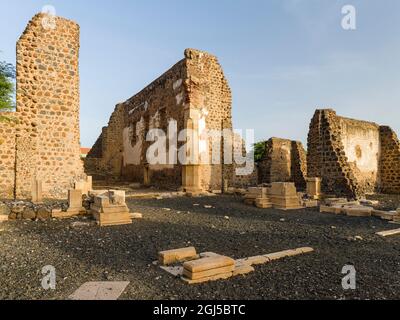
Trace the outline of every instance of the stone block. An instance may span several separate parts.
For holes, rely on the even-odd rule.
[[[72,190],[72,189],[68,191],[68,202],[69,208],[82,208],[82,191],[80,190]]]
[[[233,276],[233,272],[227,272],[229,273],[219,274],[214,276],[202,278],[200,279],[192,280],[185,277],[180,278],[185,282],[191,285],[196,284],[204,283],[213,281],[224,280],[231,278]]]
[[[112,190],[109,192],[109,196],[112,204],[117,205],[125,205],[126,203],[126,198],[125,191],[121,190]]]
[[[354,207],[344,208],[345,211],[348,216],[357,217],[370,217],[372,214],[373,208],[369,207],[365,207],[359,206],[361,207]]]
[[[391,230],[379,232],[375,233],[380,236],[385,237],[397,235],[400,235],[400,229],[393,229],[395,230]]]
[[[234,265],[230,265],[230,266],[223,267],[212,269],[207,270],[199,272],[191,272],[184,267],[183,274],[183,276],[191,280],[195,280],[217,276],[221,274],[224,274],[229,273],[234,271],[235,267]]]
[[[232,275],[233,276],[243,275],[248,274],[255,271],[254,267],[250,266],[252,265],[240,264],[242,265],[236,265]]]
[[[0,223],[3,222],[10,220],[8,219],[10,218],[6,215],[0,215]]]
[[[93,216],[96,220],[98,225],[102,227],[111,226],[124,225],[133,223],[129,213],[129,212],[108,213],[99,213],[95,212],[94,211]]]
[[[34,179],[32,183],[32,197],[31,201],[36,204],[43,203],[42,185],[42,181],[40,180]]]
[[[316,200],[320,199],[321,195],[321,178],[318,178],[314,177],[316,178],[308,178],[306,179],[307,187],[307,195],[311,198]]]
[[[104,300],[106,301],[117,300],[125,290],[129,283],[130,282],[113,282],[109,281],[107,282],[89,282],[84,284],[79,288],[71,295],[69,297],[70,300],[81,300],[85,301],[94,300]]]
[[[320,212],[323,213],[327,213],[338,214],[338,215],[343,213],[344,211],[344,209],[340,206],[320,206]]]
[[[143,214],[139,213],[130,213],[130,218],[133,219],[141,219],[143,218]]]
[[[269,198],[265,197],[267,198],[256,198],[255,201],[255,206],[259,208],[272,208],[273,205]]]
[[[186,247],[188,248],[183,248],[164,251],[159,252],[158,256],[159,260],[160,265],[168,265],[184,261],[195,259],[198,257],[196,251],[197,250],[193,247]]]
[[[209,270],[216,269],[224,267],[233,266],[235,265],[235,261],[232,259],[228,257],[224,256],[217,256],[213,257],[203,258],[200,259],[187,262],[185,262],[183,266],[185,270],[190,271],[188,272],[194,273],[201,272]]]
[[[264,264],[269,262],[269,261],[268,257],[261,255],[259,256],[255,256],[242,259],[236,260],[236,263],[240,264],[251,265],[249,266],[258,265]]]
[[[69,212],[64,212],[60,209],[53,209],[51,215],[52,218],[59,219],[65,219],[73,217],[77,215],[79,215],[79,213]]]

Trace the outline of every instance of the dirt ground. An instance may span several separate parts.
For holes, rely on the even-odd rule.
[[[110,280],[131,282],[121,299],[331,299],[400,299],[400,236],[381,238],[375,232],[400,227],[376,218],[357,218],[319,213],[316,209],[306,209],[287,212],[270,209],[261,209],[244,205],[240,199],[233,196],[217,196],[213,197],[193,198],[181,197],[157,200],[151,199],[129,199],[128,204],[132,212],[141,212],[145,217],[141,220],[135,220],[133,225],[99,228],[90,220],[84,218],[42,222],[24,221],[13,221],[0,224],[0,299],[65,299],[85,282]],[[256,273],[220,281],[190,286],[160,269],[151,262],[157,259],[157,251],[195,245],[198,252],[211,251],[235,258],[240,258],[311,245],[315,249],[314,253],[284,259],[256,267]],[[47,265],[56,267],[57,283],[56,290],[45,291],[41,286],[42,268]],[[353,264],[357,272],[357,290],[346,290],[342,289],[342,267]],[[213,206],[210,210],[204,206]]]

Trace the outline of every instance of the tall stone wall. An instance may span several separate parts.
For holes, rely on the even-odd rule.
[[[307,175],[306,170],[306,153],[303,146],[300,142],[277,138],[272,138],[265,142],[265,153],[262,160],[258,163],[258,173],[259,183],[286,182],[295,182],[297,190],[305,190],[306,186],[306,182],[305,179]]]
[[[17,44],[17,107],[14,116],[19,122],[15,127],[14,146],[9,141],[6,152],[10,156],[14,152],[15,156],[14,191],[16,198],[27,198],[31,197],[32,183],[35,179],[42,181],[44,196],[54,198],[66,197],[68,188],[72,186],[75,180],[82,178],[84,174],[82,162],[80,158],[79,105],[79,71],[78,67],[79,49],[79,27],[76,23],[56,16],[53,24],[46,23],[50,17],[40,13],[32,18]],[[2,155],[6,147],[2,147]]]
[[[13,113],[7,113],[2,114],[14,120],[10,121],[0,122],[0,198],[10,198],[14,196],[15,182],[15,155],[16,151],[15,147],[16,139],[16,124]]]
[[[380,168],[380,191],[384,193],[395,194],[400,194],[400,142],[396,134],[390,127],[386,126],[381,126],[380,129],[381,155],[379,164]]]
[[[102,133],[85,161],[85,167],[88,173],[97,176],[105,175],[105,179],[140,182],[146,184],[153,184],[170,187],[180,187],[185,180],[184,175],[195,176],[199,189],[208,190],[222,189],[224,177],[231,175],[231,171],[221,164],[204,164],[184,167],[180,164],[148,164],[146,154],[148,149],[154,142],[145,140],[150,129],[160,129],[167,133],[171,119],[176,121],[178,133],[185,129],[191,129],[199,131],[206,129],[220,130],[224,128],[232,129],[231,108],[231,95],[229,87],[217,58],[207,53],[192,49],[186,49],[185,57],[165,73],[140,92],[125,102],[117,105],[111,117],[107,127],[103,128]],[[203,145],[204,149],[199,152],[207,152],[212,155],[211,145]],[[185,143],[181,141],[177,147],[179,148]],[[170,150],[168,142],[167,153]]]
[[[397,152],[389,151],[387,145],[391,140],[391,145],[394,150],[396,138],[393,132],[385,129],[374,123],[346,118],[338,116],[334,110],[326,109],[316,111],[310,125],[310,129],[308,137],[308,152],[307,157],[308,177],[322,177],[322,189],[325,193],[353,197],[359,197],[380,190],[394,190],[397,183],[396,176],[397,169],[389,169],[389,164],[396,164],[396,156],[392,156]]]

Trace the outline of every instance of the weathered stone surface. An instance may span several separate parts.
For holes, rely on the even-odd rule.
[[[69,297],[70,300],[117,300],[125,290],[127,286],[131,283],[126,281],[117,282],[113,282],[109,281],[110,282],[89,282],[84,284],[79,288],[71,295]]]
[[[184,269],[192,273],[196,273],[205,271],[215,269],[231,266],[234,266],[235,262],[234,260],[228,257],[222,256],[217,256],[213,257],[203,258],[200,259],[187,262],[184,263]]]
[[[34,210],[30,208],[25,208],[25,209],[22,214],[23,219],[28,220],[34,220],[36,218],[36,214]]]
[[[0,190],[0,197],[12,198],[15,189],[17,198],[32,198],[32,190],[35,194],[33,198],[34,202],[41,201],[39,192],[32,189],[35,180],[41,180],[43,185],[43,196],[50,198],[66,198],[68,188],[72,187],[72,181],[84,175],[82,162],[80,158],[79,107],[79,72],[78,68],[79,46],[79,26],[75,23],[60,17],[55,17],[56,28],[44,28],[42,22],[47,16],[43,14],[37,14],[31,20],[18,41],[16,63],[17,74],[16,111],[6,114],[18,121],[0,122],[0,140],[5,140],[0,145],[0,165],[1,169]]]
[[[374,123],[346,118],[338,116],[334,110],[326,109],[316,111],[310,125],[308,139],[307,166],[308,176],[322,177],[322,192],[329,194],[342,195],[351,198],[356,198],[375,191],[382,191],[388,193],[400,193],[400,143],[395,133],[388,127],[378,125]]]
[[[397,235],[400,235],[400,229],[393,229],[395,230],[391,230],[379,232],[375,233],[380,236],[385,237]]]
[[[169,126],[169,120],[176,120],[179,125],[179,131],[183,129],[191,129],[198,133],[205,129],[213,130],[232,129],[231,102],[231,91],[222,69],[216,57],[206,52],[193,49],[186,49],[182,60],[177,63],[160,77],[128,100],[117,105],[110,119],[107,127],[103,128],[98,139],[85,160],[85,168],[87,173],[111,179],[117,177],[122,180],[139,183],[146,186],[151,185],[164,186],[178,188],[182,187],[190,195],[195,196],[205,191],[222,190],[227,186],[235,186],[250,185],[248,181],[256,182],[255,169],[251,174],[243,176],[236,175],[235,165],[212,164],[207,161],[203,162],[197,162],[200,151],[193,147],[193,163],[169,163],[153,164],[147,162],[146,154],[150,143],[145,139],[148,129],[158,128],[166,132]],[[243,154],[243,147],[238,138],[231,143],[233,153]],[[206,145],[211,155],[212,143]],[[207,142],[205,138],[201,138],[202,142]]]
[[[320,212],[323,213],[327,213],[340,214],[344,213],[344,210],[342,206],[320,206]]]
[[[373,208],[369,207],[365,207],[359,206],[360,207],[356,207],[344,208],[344,210],[348,216],[359,217],[368,217],[372,215]]]
[[[204,278],[212,277],[213,276],[217,276],[221,274],[225,274],[234,271],[235,267],[234,265],[230,265],[230,266],[223,267],[197,272],[191,272],[184,268],[183,272],[183,276],[191,280],[196,280]]]
[[[305,190],[306,186],[305,176],[307,176],[306,153],[301,142],[277,138],[272,138],[265,142],[265,152],[261,160],[258,165],[258,183],[289,182],[294,182],[298,190]]]
[[[196,249],[193,247],[189,247],[187,248],[183,248],[170,250],[159,252],[158,256],[160,264],[163,265],[168,265],[188,260],[194,259],[198,258],[197,257]]]
[[[302,208],[299,197],[298,197],[296,188],[294,183],[272,183],[269,197],[272,203],[274,208],[284,210],[300,209]]]
[[[0,215],[4,215],[8,216],[11,212],[11,209],[6,204],[0,203]]]
[[[50,219],[52,215],[50,210],[49,210],[45,208],[39,208],[37,212],[37,219],[44,220]]]

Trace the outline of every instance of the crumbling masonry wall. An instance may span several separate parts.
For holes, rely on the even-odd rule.
[[[146,153],[152,142],[145,141],[148,130],[157,128],[167,132],[169,120],[176,120],[178,133],[185,129],[208,129],[213,130],[232,129],[231,106],[231,92],[220,65],[216,57],[205,52],[188,48],[185,52],[185,57],[165,73],[140,92],[125,102],[117,105],[110,119],[107,127],[103,128],[102,133],[85,160],[85,170],[95,177],[114,180],[138,182],[147,185],[152,184],[169,187],[180,187],[184,178],[185,170],[197,173],[189,174],[199,180],[199,187],[204,190],[221,190],[224,179],[231,178],[232,174],[232,168],[219,164],[202,164],[198,166],[185,168],[180,164],[147,164]],[[207,150],[199,150],[212,154],[211,144]],[[179,142],[178,149],[185,143]]]
[[[392,164],[396,165],[396,155],[395,147],[397,138],[390,129],[385,129],[374,123],[346,118],[338,116],[334,110],[327,109],[316,111],[310,125],[310,129],[308,137],[308,152],[307,157],[308,177],[322,177],[322,189],[324,193],[353,197],[359,197],[377,191],[393,192],[398,186],[398,173],[400,168],[395,166],[388,169]],[[388,142],[392,147],[387,147]]]
[[[381,126],[380,129],[381,153],[380,162],[379,164],[380,168],[380,190],[382,193],[395,194],[400,194],[400,142],[395,132],[389,127],[385,126]]]
[[[82,162],[80,158],[79,105],[79,72],[78,68],[79,46],[79,27],[76,23],[59,17],[55,17],[55,25],[42,23],[50,17],[43,14],[38,14],[32,18],[17,44],[17,108],[13,116],[17,121],[12,130],[8,129],[0,129],[2,139],[4,139],[3,133],[7,133],[7,142],[1,146],[0,157],[7,163],[7,167],[3,174],[8,178],[1,190],[3,196],[11,197],[13,192],[17,198],[30,198],[32,183],[35,179],[41,180],[43,184],[43,192],[45,197],[58,198],[66,197],[68,188],[73,186],[74,181],[79,179],[84,175]],[[2,124],[2,127],[11,125]],[[14,170],[11,169],[14,162]]]
[[[306,186],[307,169],[306,162],[306,153],[301,142],[277,138],[272,138],[265,142],[265,152],[262,159],[258,165],[258,173],[259,183],[288,182],[294,182],[298,190],[305,190]]]

